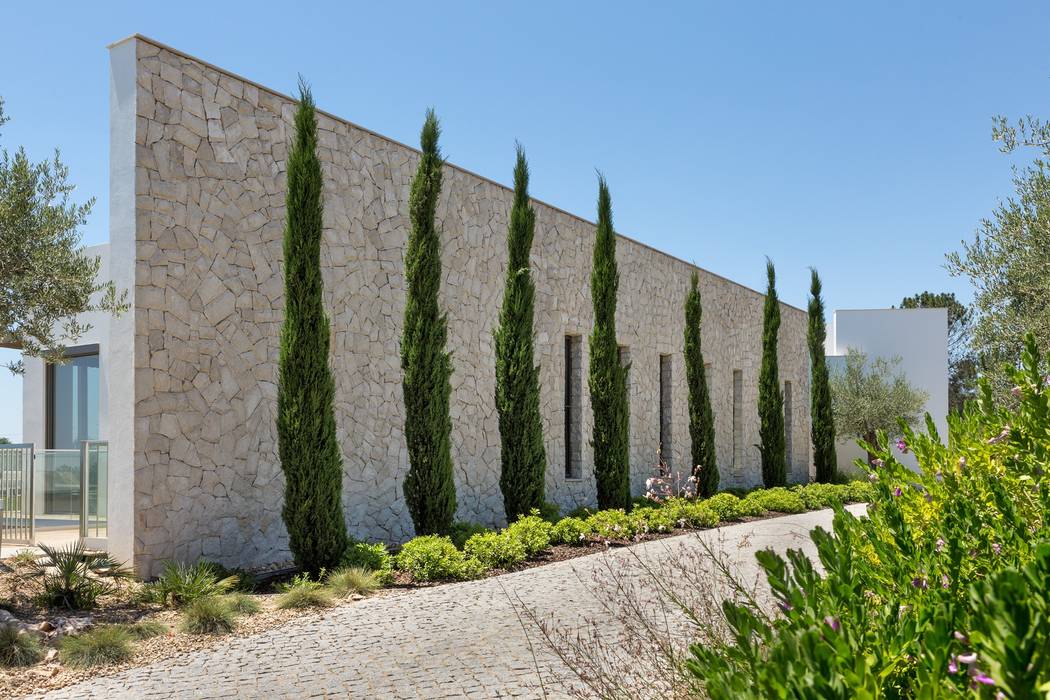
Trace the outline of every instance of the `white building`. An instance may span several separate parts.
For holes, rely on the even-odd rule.
[[[828,328],[826,343],[829,371],[833,372],[843,366],[848,349],[860,350],[871,358],[900,359],[895,369],[903,374],[912,386],[926,393],[928,397],[924,410],[930,414],[943,440],[947,437],[948,388],[947,309],[879,309],[835,311]],[[850,468],[856,458],[865,458],[855,439],[838,440],[837,456],[839,469],[844,471]],[[915,457],[911,453],[899,457],[902,462],[913,468],[917,468]]]

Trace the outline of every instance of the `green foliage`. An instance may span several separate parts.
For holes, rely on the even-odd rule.
[[[850,502],[848,485],[841,484],[811,483],[812,484],[794,486],[790,490],[800,498],[807,510],[814,510],[832,507],[837,504],[842,504]]]
[[[484,567],[476,560],[466,557],[452,542],[448,537],[433,535],[423,535],[407,541],[395,558],[395,566],[400,569],[409,573],[415,582],[425,582],[441,580],[466,580],[479,577],[484,571]]]
[[[870,483],[858,480],[854,480],[847,483],[847,501],[852,503],[857,502],[868,502],[872,500],[874,490]]]
[[[95,627],[80,634],[62,637],[59,642],[59,659],[64,665],[76,668],[88,668],[119,663],[130,659],[133,653],[131,634],[120,625],[104,625]]]
[[[718,516],[721,521],[727,521],[739,519],[743,514],[740,510],[740,499],[731,493],[721,492],[703,501],[703,503]]]
[[[892,437],[900,436],[899,419],[903,418],[908,425],[916,425],[927,397],[925,393],[912,387],[903,373],[893,371],[900,362],[899,358],[870,360],[866,354],[851,348],[847,352],[845,366],[832,374],[830,380],[835,422],[840,435],[861,439],[873,446],[879,431],[886,432]]]
[[[743,499],[744,503],[750,502],[765,511],[790,514],[803,512],[807,510],[806,505],[797,493],[783,487],[776,487],[767,489],[756,490]]]
[[[626,384],[629,367],[621,364],[616,333],[615,318],[619,277],[615,255],[616,240],[612,222],[611,197],[604,177],[599,176],[598,217],[591,275],[591,291],[594,314],[594,324],[590,339],[589,386],[593,416],[593,436],[592,440],[598,508],[630,508],[629,408]]]
[[[551,544],[564,544],[576,546],[586,544],[589,540],[591,529],[585,520],[577,517],[568,516],[554,524],[551,534]]]
[[[544,501],[538,508],[540,517],[553,524],[557,522],[561,519],[560,508],[559,504]]]
[[[514,180],[514,196],[508,228],[508,268],[499,322],[494,334],[496,361],[496,388],[495,401],[498,415],[501,446],[501,471],[500,482],[507,520],[511,521],[544,504],[546,464],[539,399],[539,368],[534,362],[533,344],[534,288],[530,270],[530,252],[534,235],[535,213],[528,196],[528,165],[522,148],[518,144]]]
[[[401,354],[405,408],[405,430],[410,466],[403,487],[407,505],[417,533],[421,535],[449,532],[457,508],[450,441],[451,423],[449,408],[452,366],[450,354],[446,351],[447,321],[438,304],[441,279],[440,232],[434,219],[441,190],[443,160],[438,146],[439,124],[433,110],[428,110],[421,134],[421,157],[411,188],[409,206],[411,225],[405,260],[405,271],[407,287]]]
[[[767,258],[767,290],[764,304],[762,356],[758,384],[758,405],[761,464],[763,483],[766,487],[783,486],[787,478],[787,469],[783,406],[783,395],[780,387],[778,365],[778,335],[781,321],[779,303],[775,285],[775,271],[772,261]]]
[[[42,657],[43,653],[39,639],[34,633],[23,633],[14,625],[6,624],[0,626],[0,666],[6,667],[21,666],[29,666],[39,661]]]
[[[763,489],[759,489],[748,493],[741,498],[735,506],[736,514],[738,518],[763,516],[767,514],[768,510],[756,494],[760,493]]]
[[[832,532],[818,528],[811,533],[821,568],[796,549],[782,556],[767,550],[757,555],[781,614],[771,618],[763,606],[749,600],[725,602],[723,610],[729,633],[727,642],[692,646],[688,668],[712,699],[786,697],[855,698],[907,698],[976,697],[1043,698],[1050,685],[1050,434],[1050,392],[1042,360],[1030,335],[1021,367],[1005,373],[1017,390],[1017,410],[995,406],[989,384],[983,383],[976,405],[950,418],[947,446],[928,422],[926,435],[905,426],[901,429],[921,468],[917,473],[899,463],[881,435],[871,473],[874,480],[867,517],[857,517],[837,505]]]
[[[385,543],[376,543],[352,542],[348,547],[341,560],[340,568],[361,568],[372,571],[380,585],[387,585],[393,581],[393,559],[388,552]]]
[[[382,586],[381,582],[374,572],[368,569],[359,567],[350,567],[337,569],[329,574],[325,581],[325,586],[338,597],[344,598],[352,594],[369,595]]]
[[[709,393],[701,342],[701,327],[702,309],[698,275],[695,271],[691,274],[690,287],[685,304],[684,352],[688,393],[689,432],[691,441],[692,473],[696,480],[697,494],[701,497],[711,496],[717,491],[719,480],[716,451],[714,416]]]
[[[60,362],[64,347],[72,345],[92,326],[78,321],[77,315],[92,311],[122,312],[128,308],[125,291],[119,297],[112,282],[96,283],[102,259],[84,254],[79,228],[85,224],[94,202],[93,198],[80,205],[69,200],[76,186],[68,181],[68,167],[60,160],[57,149],[52,160],[31,163],[22,147],[13,154],[0,148],[0,343],[18,346],[24,355]],[[14,372],[22,372],[21,361],[7,366]],[[0,97],[0,126],[7,122]]]
[[[720,520],[718,513],[709,507],[705,501],[696,501],[688,498],[674,497],[664,502],[658,510],[663,514],[656,517],[656,523],[650,516],[649,531],[668,532],[675,527],[704,528],[712,527],[718,524]],[[669,520],[673,524],[672,528],[660,529],[659,525],[666,525]]]
[[[221,580],[233,577],[235,581],[233,589],[240,592],[247,593],[255,592],[259,585],[259,580],[255,575],[241,568],[229,568],[217,562],[206,560],[201,560],[202,565],[211,569],[216,579]]]
[[[530,515],[522,517],[509,525],[504,531],[508,536],[520,541],[524,548],[526,557],[530,558],[549,547],[553,528],[552,524],[540,517],[538,510],[534,509]]]
[[[221,597],[221,600],[236,614],[250,616],[261,612],[261,606],[257,600],[250,596],[243,593],[231,593]]]
[[[222,598],[214,596],[196,598],[185,606],[180,628],[185,633],[197,635],[221,635],[230,633],[236,626],[236,614],[231,604]]]
[[[824,302],[821,295],[822,287],[818,273],[814,268],[811,272],[811,285],[808,309],[808,333],[807,338],[811,364],[811,435],[813,454],[817,482],[830,483],[836,479],[837,470],[836,438],[834,416],[825,351],[826,332]]]
[[[465,544],[464,553],[467,557],[475,559],[481,563],[486,569],[504,569],[526,560],[527,556],[524,542],[518,537],[513,536],[505,531],[500,533],[489,532],[473,535]]]
[[[947,310],[948,320],[948,348],[949,360],[948,401],[949,410],[957,412],[963,410],[965,403],[976,397],[977,360],[971,346],[973,336],[974,310],[960,303],[952,292],[934,293],[926,291],[913,296],[904,298],[899,308],[907,309],[943,308]]]
[[[628,516],[632,521],[633,528],[637,534],[658,533],[670,533],[677,527],[681,527],[676,517],[678,510],[665,507],[643,507],[633,509]]]
[[[313,574],[337,564],[348,543],[342,507],[342,458],[337,441],[334,408],[334,383],[329,364],[330,325],[324,309],[320,255],[323,226],[323,182],[321,165],[317,155],[317,122],[313,99],[308,87],[300,81],[300,98],[295,117],[295,131],[287,161],[286,218],[283,243],[285,317],[281,330],[278,373],[277,412],[278,453],[286,484],[282,515],[289,537],[289,545],[297,567]]]
[[[38,555],[33,551],[29,549],[23,549],[18,551],[11,557],[13,566],[19,568],[32,566],[38,558]]]
[[[92,608],[99,597],[115,590],[112,580],[132,578],[132,572],[103,552],[90,552],[84,548],[83,539],[57,548],[39,543],[43,556],[32,563],[27,574],[37,588],[36,601],[41,605],[52,608],[83,609]]]
[[[156,581],[146,584],[143,595],[147,601],[170,607],[181,607],[201,598],[219,596],[227,593],[234,589],[239,578],[234,574],[218,579],[214,564],[202,560],[192,564],[170,561],[165,563],[163,571]]]
[[[489,528],[479,523],[464,521],[456,521],[446,534],[452,541],[458,549],[463,549],[466,541],[475,534],[490,532]]]
[[[586,525],[596,538],[606,540],[630,540],[636,535],[637,521],[626,514],[623,509],[606,509],[597,512],[587,518]]]
[[[1010,374],[1004,367],[1018,367],[1023,351],[1023,332],[1033,333],[1040,347],[1050,347],[1050,218],[1047,214],[1050,209],[1050,124],[1028,116],[1013,127],[1004,117],[998,117],[992,136],[1001,143],[1002,151],[1009,153],[1020,147],[1034,148],[1040,153],[1030,166],[1016,170],[1014,176],[1015,194],[997,207],[992,216],[981,221],[971,242],[963,244],[962,250],[948,254],[947,267],[951,275],[969,278],[974,289],[973,307],[976,315],[971,346],[977,359],[981,376],[989,380],[997,400],[1010,400]]]
[[[324,587],[321,581],[312,579],[309,574],[304,572],[295,576],[290,582],[283,584],[278,587],[280,594],[277,600],[277,608],[282,609],[297,609],[321,607],[326,607],[331,604],[331,595]],[[324,576],[325,572],[321,571],[319,578]]]

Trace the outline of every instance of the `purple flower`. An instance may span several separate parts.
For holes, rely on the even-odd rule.
[[[943,480],[943,475],[942,473],[939,469],[935,474],[935,478],[937,482],[942,482]]]
[[[997,543],[992,543],[991,547],[995,554],[998,555],[1001,553],[1001,544]]]
[[[877,482],[878,480],[878,475],[873,472],[869,474],[868,478],[870,482]]]
[[[936,542],[936,551],[938,552],[942,551],[946,543],[945,542],[942,538],[938,538]]]
[[[946,574],[942,574],[941,578],[942,588],[946,589],[949,588],[949,578]]]
[[[912,586],[922,590],[926,590],[928,588],[928,584],[926,579],[922,577],[917,577],[912,580],[911,584]]]
[[[1018,386],[1016,386],[1011,389],[1011,393],[1015,398],[1019,398],[1021,396],[1022,392],[1022,387]]]
[[[968,636],[959,631],[954,631],[954,638],[966,645],[970,644]]]
[[[902,438],[896,441],[896,446],[899,451],[903,454],[908,454],[908,446],[905,440]]]
[[[793,608],[790,603],[784,602],[778,602],[778,606],[784,613],[790,612]]]
[[[968,665],[976,664],[977,658],[977,654],[973,652],[969,652],[971,653],[957,655],[956,659],[961,663]]]
[[[894,488],[893,494],[896,498],[902,496],[902,490],[899,486]]]
[[[983,673],[979,672],[971,678],[974,683],[988,685],[995,685],[995,681],[991,678]]]
[[[949,673],[953,674],[958,673],[959,669],[954,656],[949,659],[948,669]]]
[[[924,498],[927,503],[932,503],[933,498],[931,494],[928,492],[924,493]]]
[[[838,619],[834,617],[829,615],[824,618],[824,622],[835,632],[838,632],[840,628],[840,623]]]
[[[881,459],[877,458],[873,460],[872,459],[871,463],[875,468],[881,467],[884,465],[884,461]]]

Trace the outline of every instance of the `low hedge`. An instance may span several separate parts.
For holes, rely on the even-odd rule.
[[[555,522],[550,522],[552,507],[543,512],[536,510],[496,532],[473,523],[457,523],[449,536],[420,536],[406,542],[396,556],[389,555],[382,544],[352,543],[341,563],[375,571],[384,585],[392,581],[394,568],[406,572],[416,581],[463,580],[479,577],[490,569],[504,569],[536,557],[555,545],[586,546],[596,542],[630,541],[647,534],[666,534],[678,529],[702,529],[714,527],[721,523],[774,513],[796,513],[830,507],[835,504],[865,501],[870,497],[871,487],[867,482],[854,481],[846,484],[812,484],[764,489],[723,491],[703,501],[677,497],[662,502],[639,500],[628,513],[619,508],[601,511],[579,508]]]

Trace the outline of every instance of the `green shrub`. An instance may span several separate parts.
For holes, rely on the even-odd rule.
[[[1041,698],[1050,684],[1050,615],[1050,392],[1043,361],[1028,336],[1021,370],[1011,370],[1017,409],[995,406],[988,383],[981,379],[978,400],[961,414],[948,417],[949,438],[942,442],[930,420],[925,435],[903,425],[904,440],[918,460],[918,472],[901,464],[882,433],[874,446],[875,466],[869,468],[871,505],[861,518],[837,505],[832,530],[816,529],[810,535],[822,566],[819,573],[810,558],[795,550],[783,557],[768,550],[756,554],[781,614],[771,621],[764,603],[728,602],[724,605],[725,643],[692,645],[687,670],[712,700],[755,700],[768,697]]]
[[[320,581],[312,580],[308,573],[301,573],[293,578],[290,582],[278,586],[280,593],[277,600],[277,608],[282,609],[296,609],[328,606],[331,602],[330,593],[325,589]]]
[[[544,501],[539,509],[539,516],[551,524],[557,523],[560,519],[560,506],[557,504]]]
[[[259,602],[250,596],[243,593],[236,592],[221,597],[221,600],[236,614],[250,616],[261,612],[261,606]]]
[[[478,523],[466,521],[460,521],[453,524],[448,533],[448,537],[458,549],[462,550],[467,540],[474,535],[488,532],[492,529]]]
[[[507,530],[499,533],[493,532],[477,534],[471,537],[466,543],[463,551],[466,556],[477,560],[487,569],[499,568],[503,569],[526,560],[526,551],[522,539],[512,536]]]
[[[673,497],[664,502],[655,515],[649,517],[649,530],[657,532],[667,532],[675,528],[706,528],[715,526],[719,523],[720,517],[716,512],[704,504],[687,498]],[[664,530],[658,527],[664,525]]]
[[[539,511],[534,509],[530,515],[521,517],[507,527],[504,531],[506,535],[519,541],[523,547],[527,558],[533,557],[550,546],[551,535],[553,526],[539,515]]]
[[[605,540],[628,540],[633,538],[636,533],[636,522],[621,509],[606,509],[598,512],[589,517],[586,522],[588,527],[596,537]]]
[[[130,579],[134,574],[104,552],[87,552],[82,539],[72,543],[62,547],[53,547],[43,544],[39,545],[44,555],[33,562],[29,573],[38,588],[35,602],[46,607],[61,607],[69,609],[88,609],[94,606],[99,597],[115,590],[115,586],[106,579]]]
[[[465,580],[478,577],[484,572],[484,567],[476,560],[466,557],[452,542],[448,537],[433,535],[423,535],[406,542],[395,558],[395,566],[411,575],[414,581],[425,582],[440,580]]]
[[[158,621],[146,620],[133,623],[114,625],[123,629],[129,636],[133,640],[139,641],[168,634],[170,630],[168,626]]]
[[[157,580],[144,586],[143,596],[147,601],[170,607],[182,607],[198,599],[221,596],[234,589],[238,582],[238,577],[233,574],[219,580],[213,564],[202,560],[190,565],[179,562],[170,561],[166,562],[162,573]]]
[[[697,528],[709,528],[717,526],[720,522],[720,516],[712,509],[703,502],[688,502],[681,511],[678,520],[680,522],[684,522],[686,527]]]
[[[869,502],[872,500],[874,493],[871,483],[866,481],[854,480],[847,484],[847,500],[852,503],[861,502]]]
[[[36,635],[28,632],[23,633],[15,625],[2,625],[0,629],[0,666],[8,667],[17,666],[26,666],[34,664],[42,658],[43,654],[40,642]]]
[[[216,596],[197,598],[185,605],[180,629],[185,633],[199,635],[209,634],[214,635],[228,634],[236,627],[236,614],[228,601]]]
[[[338,597],[344,598],[352,594],[369,595],[382,586],[375,572],[365,568],[357,567],[348,567],[339,569],[330,573],[325,580],[325,586]]]
[[[553,527],[551,535],[551,544],[564,544],[576,546],[586,544],[591,533],[591,528],[583,519],[575,517],[565,517],[558,521]]]
[[[743,507],[747,508],[746,504],[750,502],[764,511],[783,513],[800,513],[807,510],[801,498],[795,493],[783,487],[774,487],[755,491],[742,500]]]
[[[116,664],[129,659],[133,653],[131,642],[132,636],[120,625],[105,625],[88,630],[80,634],[62,637],[59,643],[59,659],[64,665],[76,668],[88,668],[96,666]]]
[[[253,574],[241,568],[229,568],[217,562],[206,560],[201,560],[200,565],[211,570],[216,579],[221,581],[232,577],[236,581],[233,587],[233,590],[244,593],[252,593],[258,588],[259,582],[257,577]]]
[[[633,529],[639,534],[654,533],[669,533],[679,526],[676,516],[680,510],[646,507],[633,509],[628,517],[632,520]]]
[[[12,565],[16,568],[28,567],[33,565],[36,561],[39,555],[32,550],[28,549],[17,550],[12,556],[11,561]]]
[[[566,514],[566,517],[571,517],[585,520],[596,513],[598,509],[588,506],[578,506]],[[646,499],[643,497],[638,497],[642,500],[648,501],[650,499]]]
[[[393,580],[393,559],[388,552],[385,543],[375,543],[353,542],[348,547],[341,560],[341,568],[360,568],[372,571],[380,586],[389,585]]]
[[[740,499],[736,496],[727,492],[721,492],[704,500],[702,503],[715,513],[721,521],[738,520],[743,514],[740,510]]]
[[[808,510],[814,510],[832,507],[836,504],[848,502],[848,488],[843,485],[828,483],[812,483],[804,485],[796,486],[789,490],[799,496]]]

